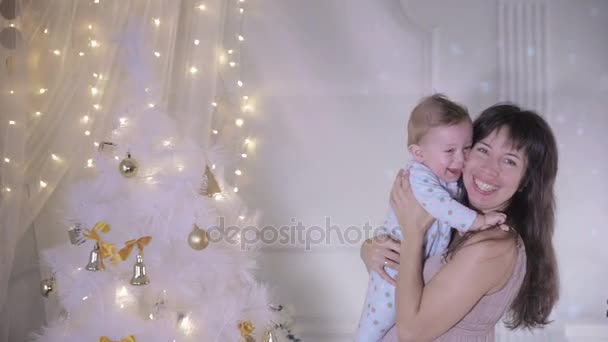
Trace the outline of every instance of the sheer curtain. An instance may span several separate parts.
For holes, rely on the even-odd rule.
[[[12,5],[14,16],[4,15],[0,20],[0,56],[3,60],[0,81],[0,149],[2,161],[0,176],[1,187],[0,220],[0,305],[4,326],[0,327],[0,341],[8,340],[10,326],[24,317],[11,317],[7,299],[11,271],[14,265],[15,246],[26,230],[45,212],[45,222],[36,226],[36,237],[39,250],[68,240],[61,209],[61,190],[67,180],[87,171],[100,143],[111,135],[111,130],[122,117],[142,106],[157,106],[169,111],[177,121],[181,134],[193,137],[205,148],[209,143],[212,118],[216,109],[211,104],[220,93],[231,93],[238,86],[226,87],[218,77],[220,72],[225,79],[234,79],[238,69],[227,66],[223,45],[234,44],[240,24],[238,20],[225,21],[229,10],[237,10],[238,0],[173,1],[151,0],[68,0],[58,1],[26,0],[3,1],[1,7]],[[127,76],[136,79],[135,86],[123,82]],[[233,139],[229,129],[226,135],[219,134],[219,139]],[[133,74],[134,70],[153,70],[142,74]],[[214,126],[219,128],[225,120]]]

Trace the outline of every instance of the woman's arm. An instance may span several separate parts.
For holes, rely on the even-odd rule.
[[[384,267],[389,267],[394,269],[398,269],[399,263],[399,258],[400,242],[393,239],[387,235],[383,235],[367,240],[361,245],[360,255],[365,265],[368,272],[374,271],[378,273],[381,277],[394,286],[396,286],[396,282],[385,271]]]
[[[396,296],[396,312],[397,332],[400,341],[427,341],[443,334],[462,319],[484,295],[505,282],[511,274],[515,253],[507,253],[510,247],[515,246],[514,240],[510,239],[486,240],[493,235],[508,234],[497,230],[479,233],[468,242],[434,277],[428,284],[424,285],[422,272],[423,268],[423,254],[424,234],[433,221],[413,197],[406,178],[402,173],[396,181],[391,194],[391,204],[396,212],[405,237],[400,249],[400,262]]]

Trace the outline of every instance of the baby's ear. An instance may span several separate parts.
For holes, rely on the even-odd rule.
[[[424,154],[422,148],[417,144],[412,144],[408,146],[408,149],[409,151],[417,162],[424,162]]]

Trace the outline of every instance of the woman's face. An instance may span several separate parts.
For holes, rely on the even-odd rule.
[[[519,188],[527,166],[527,159],[524,152],[515,149],[512,143],[507,129],[498,129],[476,143],[467,158],[463,172],[463,182],[471,205],[483,212],[505,209],[514,194]]]

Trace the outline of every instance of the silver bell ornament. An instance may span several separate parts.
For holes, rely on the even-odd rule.
[[[188,242],[191,248],[195,250],[202,250],[206,248],[209,244],[209,236],[207,232],[199,227],[194,223],[193,228],[188,237]]]
[[[138,172],[139,168],[139,166],[136,160],[131,156],[130,152],[127,153],[127,158],[123,159],[120,163],[119,166],[119,170],[120,174],[126,178],[132,178],[136,176]]]
[[[150,284],[150,280],[147,275],[146,268],[145,264],[143,263],[143,259],[142,255],[138,254],[136,258],[136,262],[133,268],[133,276],[130,282],[131,286],[132,285],[138,286]]]
[[[98,243],[96,243],[93,249],[90,253],[89,261],[86,267],[86,270],[90,271],[94,271],[94,272],[102,270],[103,268],[101,264],[100,248]]]

